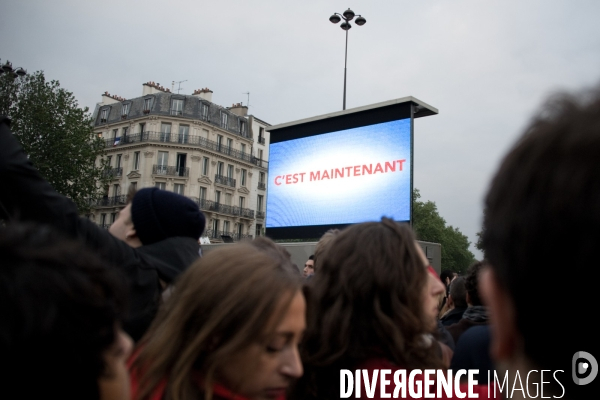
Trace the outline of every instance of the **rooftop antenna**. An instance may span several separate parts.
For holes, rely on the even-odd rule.
[[[242,93],[247,95],[247,105],[248,109],[250,107],[249,102],[250,92],[244,92],[246,93]]]
[[[178,85],[178,95],[181,89],[182,91],[181,84],[181,83],[185,82],[188,80],[184,80],[182,81],[177,81],[179,82],[173,81],[172,82],[172,91],[171,89],[172,93],[174,90],[174,86],[176,82]]]

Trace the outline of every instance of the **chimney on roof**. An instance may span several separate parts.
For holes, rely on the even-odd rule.
[[[237,103],[232,105],[232,106],[228,108],[231,112],[239,116],[247,116],[248,114],[248,107],[243,105],[241,104],[243,103]]]
[[[159,85],[161,84],[157,83],[153,82],[155,81],[149,81],[145,83],[143,83],[143,96],[158,93],[164,92],[166,93],[170,93],[170,90]]]
[[[115,96],[110,94],[106,91],[102,94],[102,99],[101,104],[105,105],[119,102],[120,101],[116,98],[119,96]]]
[[[201,98],[210,102],[212,102],[212,95],[213,91],[207,88],[201,88],[203,89],[198,89],[194,91],[192,95],[196,97]]]

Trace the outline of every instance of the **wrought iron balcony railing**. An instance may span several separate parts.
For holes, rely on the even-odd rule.
[[[104,170],[103,172],[103,176],[106,177],[112,178],[121,177],[122,175],[122,167],[119,167],[115,168],[109,168]]]
[[[149,131],[141,133],[133,134],[118,138],[105,139],[105,143],[106,147],[113,147],[144,142],[165,143],[182,143],[193,146],[196,146],[229,156],[258,166],[264,168],[268,168],[268,162],[257,158],[250,154],[202,137],[197,135],[181,135],[177,133],[154,132]]]
[[[106,207],[125,206],[127,202],[127,196],[125,195],[117,195],[119,196],[105,197],[99,199],[95,202],[95,206],[98,207]]]
[[[235,188],[236,186],[236,180],[233,178],[232,178],[217,174],[216,176],[215,174],[215,183],[221,184],[223,185],[230,186]]]
[[[264,145],[265,143],[265,138],[263,137],[259,137],[258,140],[259,143]]]
[[[221,236],[230,236],[234,241],[238,241],[246,238],[250,238],[253,236],[246,234],[240,234],[232,232],[218,230],[216,231],[212,229],[207,229],[203,235],[210,238],[214,238],[221,239]]]
[[[265,182],[258,182],[258,189],[265,190],[266,190],[266,186]]]
[[[265,217],[265,212],[263,211],[257,211],[256,213],[256,217],[259,218],[260,218],[264,219]]]
[[[157,175],[177,176],[182,177],[189,177],[189,167],[181,167],[161,165],[156,165],[156,163],[153,167],[152,174]]]
[[[200,209],[206,211],[211,211],[234,216],[237,216],[241,218],[254,219],[254,210],[239,207],[235,206],[231,206],[209,200],[204,199],[200,199],[193,197],[189,197],[198,204]]]

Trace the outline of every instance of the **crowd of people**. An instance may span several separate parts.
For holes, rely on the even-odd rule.
[[[79,215],[72,201],[56,192],[39,174],[10,131],[10,120],[0,118],[0,220],[0,357],[4,366],[0,380],[5,398],[115,399],[149,400],[226,399],[340,399],[340,370],[360,370],[371,377],[376,370],[479,369],[478,398],[495,397],[488,389],[495,384],[485,372],[506,373],[511,384],[518,374],[529,377],[528,371],[563,371],[554,380],[546,378],[546,394],[559,398],[587,398],[597,386],[578,384],[571,376],[572,354],[582,350],[599,355],[597,340],[590,334],[592,294],[597,280],[591,278],[595,246],[600,237],[600,90],[579,96],[565,95],[550,99],[501,163],[486,196],[483,238],[486,260],[472,264],[463,277],[446,270],[439,277],[427,260],[410,227],[387,218],[326,232],[301,272],[285,249],[266,238],[219,247],[201,256],[198,239],[205,227],[205,217],[193,201],[171,192],[146,187],[130,195],[130,200],[108,232]],[[559,295],[566,288],[578,288],[575,296]],[[377,389],[373,398],[387,398],[390,393]],[[507,397],[529,397],[525,388]],[[360,398],[368,398],[364,386]]]

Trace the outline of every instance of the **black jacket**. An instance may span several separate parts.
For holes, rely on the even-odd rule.
[[[9,121],[5,116],[0,116],[0,209],[0,217],[7,218],[15,217],[22,221],[30,221],[51,225],[70,237],[81,240],[89,247],[96,251],[125,275],[129,289],[129,315],[124,325],[125,330],[137,341],[147,329],[156,313],[162,291],[159,278],[168,283],[172,282],[177,276],[199,257],[199,245],[194,239],[186,237],[170,238],[154,244],[134,249],[87,219],[79,217],[75,204],[69,199],[55,191],[48,182],[43,179],[28,159],[22,148],[9,129]]]
[[[456,308],[455,306],[455,308],[447,312],[440,320],[442,324],[446,327],[459,322],[461,320],[464,313],[467,308],[467,307]]]

